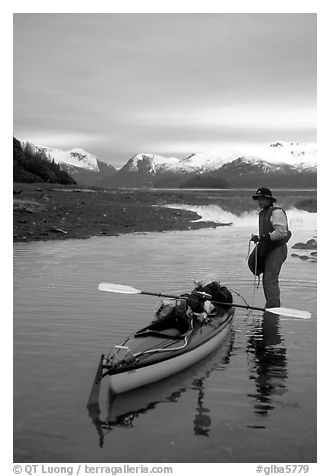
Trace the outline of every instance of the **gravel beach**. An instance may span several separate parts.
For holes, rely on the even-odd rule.
[[[212,222],[193,222],[200,217],[195,212],[165,208],[164,204],[177,203],[180,198],[180,193],[143,191],[144,190],[106,190],[81,186],[67,186],[45,183],[39,184],[15,183],[13,189],[13,236],[14,242],[19,242],[75,238],[80,239],[95,236],[110,236],[135,232],[146,232],[193,229],[220,225]],[[195,193],[191,192],[191,201]],[[183,198],[188,199],[186,193]]]

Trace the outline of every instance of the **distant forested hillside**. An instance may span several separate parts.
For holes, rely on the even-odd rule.
[[[209,172],[202,174],[195,174],[190,178],[180,185],[180,188],[229,188],[232,184],[227,180],[223,179],[220,174],[216,171],[211,171],[213,172]]]
[[[44,182],[66,184],[75,184],[76,182],[66,171],[62,170],[58,164],[48,158],[44,152],[33,152],[28,146],[23,149],[20,141],[13,137],[13,176],[14,182]]]

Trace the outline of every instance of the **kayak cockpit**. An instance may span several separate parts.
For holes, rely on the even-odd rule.
[[[174,315],[160,320],[153,323],[145,328],[140,330],[135,333],[135,337],[145,337],[149,336],[172,339],[184,339],[187,333],[192,327],[192,322],[186,318],[180,316]]]

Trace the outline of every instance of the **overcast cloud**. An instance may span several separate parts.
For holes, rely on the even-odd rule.
[[[38,144],[65,149],[81,147],[116,166],[122,165],[137,152],[149,152],[182,157],[191,153],[225,145],[267,143],[275,140],[316,141],[316,14],[287,14],[148,14],[14,14],[14,133],[17,138],[29,140]]]

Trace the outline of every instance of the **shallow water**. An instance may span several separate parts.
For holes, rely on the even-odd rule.
[[[259,288],[254,299],[253,278],[246,265],[248,239],[256,220],[254,215],[253,220],[234,217],[232,226],[181,232],[154,233],[54,242],[15,244],[14,250],[14,462],[316,462],[316,263],[310,260],[302,261],[289,255],[281,274],[282,306],[312,311],[312,319],[308,321],[269,315],[262,319],[258,313],[251,314],[237,308],[231,333],[224,345],[206,360],[167,380],[109,401],[105,379],[100,398],[100,415],[94,412],[88,413],[86,405],[100,354],[108,351],[125,336],[148,323],[159,300],[150,296],[102,293],[97,290],[98,283],[103,281],[131,285],[139,289],[172,293],[180,293],[191,289],[195,279],[214,274],[221,277],[223,283],[238,292],[250,303],[264,306],[263,292]],[[290,244],[312,238],[316,233],[316,216],[292,210],[289,214],[294,233]],[[237,295],[236,302],[244,302]]]

